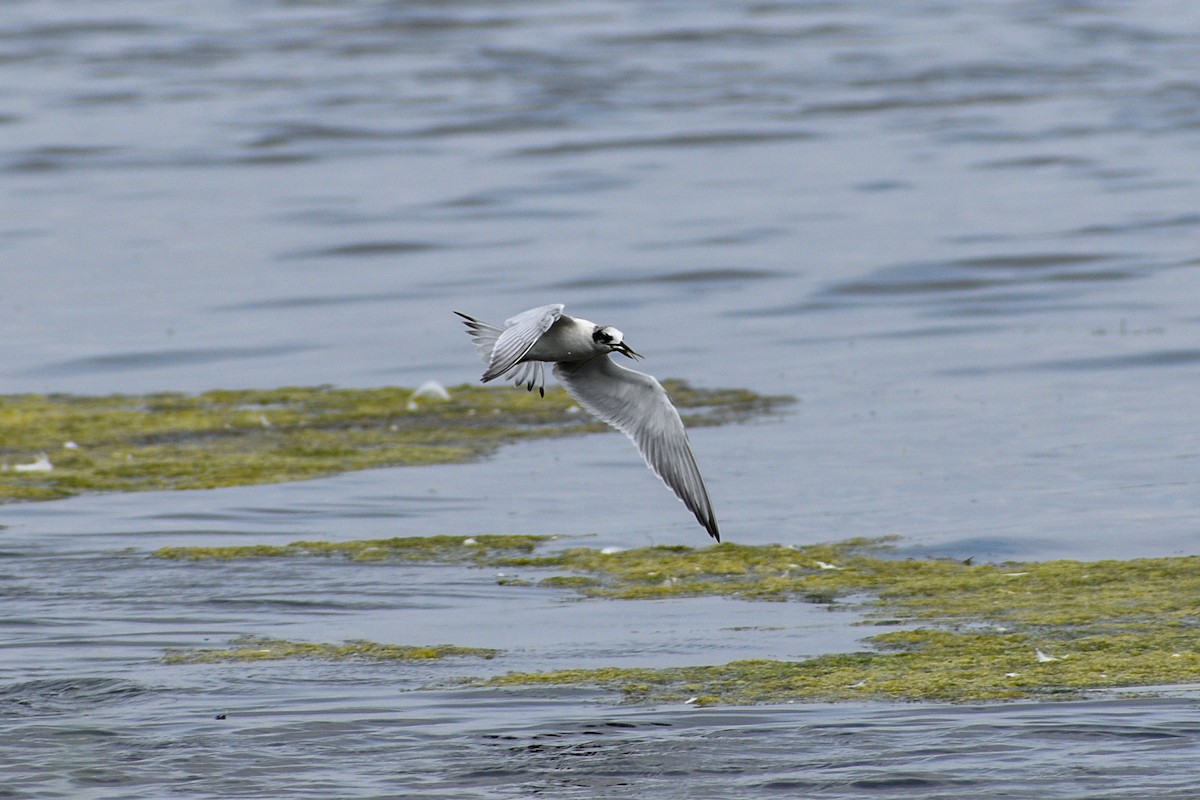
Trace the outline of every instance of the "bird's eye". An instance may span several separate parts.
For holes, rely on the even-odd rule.
[[[603,344],[610,344],[613,340],[613,336],[603,329],[597,329],[593,335],[593,339],[596,343]]]

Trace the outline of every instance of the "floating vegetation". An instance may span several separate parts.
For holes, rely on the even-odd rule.
[[[967,701],[1076,696],[1088,690],[1200,682],[1200,556],[1091,562],[1066,561],[974,566],[948,560],[887,558],[882,543],[861,542],[804,548],[719,545],[698,551],[682,548],[649,548],[600,557],[563,553],[564,563],[594,571],[602,585],[576,587],[583,593],[621,598],[716,594],[753,599],[835,599],[867,594],[857,605],[869,612],[869,624],[904,627],[867,638],[870,650],[793,662],[753,660],[721,665],[663,669],[615,668],[508,674],[487,682],[495,686],[585,684],[613,688],[631,702],[751,703],[867,699]]]
[[[724,596],[756,600],[805,600],[813,602],[832,602],[836,597],[877,588],[882,582],[898,579],[906,562],[878,558],[886,543],[881,540],[853,540],[837,545],[812,545],[801,547],[777,545],[753,546],[723,543],[697,549],[682,545],[667,545],[606,552],[590,548],[573,548],[550,554],[505,557],[489,564],[496,567],[548,569],[573,573],[544,579],[542,585],[571,587],[588,596],[624,599],[650,599],[697,596]],[[824,569],[832,559],[846,565],[837,569]]]
[[[173,393],[95,397],[63,395],[0,395],[0,501],[55,499],[84,492],[212,488],[297,480],[374,467],[460,462],[476,459],[503,444],[520,440],[611,430],[579,411],[561,388],[548,391],[545,398],[507,387],[487,388],[471,385],[445,388],[427,383],[415,391],[404,388],[348,389],[291,387],[271,390],[211,391],[195,395]],[[702,426],[743,420],[774,410],[791,399],[765,396],[739,389],[698,390],[678,381],[665,383],[689,425]]]
[[[1200,682],[1200,655],[1194,650],[1176,650],[1188,637],[1175,635],[1078,636],[1068,628],[1032,636],[1026,633],[975,632],[921,629],[884,634],[866,640],[879,650],[820,656],[802,661],[744,660],[721,665],[658,669],[617,667],[532,673],[511,673],[482,682],[492,686],[586,685],[612,689],[630,703],[748,704],[862,700],[971,702],[1036,698],[1070,699],[1095,690]],[[1055,642],[1057,657],[1035,649],[1035,643]]]
[[[319,556],[338,557],[354,561],[396,561],[458,563],[485,565],[492,564],[530,552],[541,542],[549,541],[552,537],[529,535],[481,535],[472,537],[440,535],[425,537],[408,537],[340,542],[314,541],[299,541],[283,545],[255,545],[163,547],[153,553],[158,558],[199,561]]]
[[[1200,682],[1200,556],[1094,562],[1062,561],[970,565],[952,560],[895,557],[886,540],[861,540],[813,546],[750,546],[725,543],[695,549],[685,546],[651,547],[611,552],[579,547],[539,555],[543,537],[419,537],[411,544],[389,548],[394,539],[335,544],[297,543],[266,551],[256,548],[168,548],[157,555],[174,558],[231,558],[370,554],[369,558],[461,563],[481,567],[554,572],[536,585],[567,590],[589,597],[639,599],[717,595],[749,600],[816,602],[866,611],[867,623],[887,630],[866,639],[863,652],[829,655],[798,662],[756,660],[681,668],[609,668],[509,674],[483,682],[492,686],[589,685],[613,688],[631,702],[753,703],[866,699],[968,701],[1077,696],[1090,690]],[[532,584],[528,574],[506,578],[505,585],[520,587]]]
[[[500,651],[486,648],[473,648],[448,645],[414,646],[381,644],[362,640],[349,641],[342,644],[299,642],[273,638],[244,636],[232,640],[226,648],[168,649],[163,659],[166,664],[184,664],[269,661],[292,659],[312,659],[330,661],[370,661],[375,662],[424,661],[453,657],[474,657],[492,660]]]

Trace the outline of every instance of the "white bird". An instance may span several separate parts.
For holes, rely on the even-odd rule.
[[[632,359],[642,357],[626,344],[620,330],[563,314],[562,303],[533,308],[508,319],[502,329],[458,312],[487,367],[481,379],[485,383],[504,375],[531,391],[536,386],[544,397],[544,362],[554,362],[554,373],[572,397],[591,414],[627,435],[635,444],[648,465],[679,498],[714,539],[721,540],[709,498],[680,416],[660,383],[654,377],[613,363],[608,354],[616,352]]]

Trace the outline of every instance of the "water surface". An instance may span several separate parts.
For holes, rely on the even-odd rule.
[[[352,3],[175,3],[26,0],[7,4],[0,30],[0,378],[2,392],[102,393],[323,384],[366,386],[476,380],[479,367],[451,309],[494,320],[549,301],[625,331],[653,374],[798,396],[786,417],[691,434],[727,539],[752,544],[898,535],[909,552],[974,559],[1119,558],[1194,553],[1197,529],[1198,191],[1200,9],[1187,2],[894,3]],[[719,663],[741,657],[794,658],[855,647],[854,617],[799,604],[574,602],[567,593],[503,585],[483,570],[323,563],[165,564],[147,556],[157,546],[452,533],[562,533],[592,547],[704,543],[703,534],[617,435],[520,445],[482,464],[371,472],[285,486],[99,497],[3,508],[0,518],[4,783],[11,797],[419,796],[908,797],[1192,797],[1194,695],[976,707],[619,708],[604,693],[456,691],[454,677],[573,666]],[[308,664],[164,666],[164,648],[215,645],[242,634],[502,647],[498,660],[398,667]]]

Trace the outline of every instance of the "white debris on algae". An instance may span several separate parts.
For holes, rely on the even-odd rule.
[[[419,398],[428,398],[446,401],[450,400],[450,395],[444,386],[439,382],[435,380],[428,380],[419,386],[412,394],[407,405],[408,411],[415,411],[418,407],[415,401]]]
[[[11,470],[21,472],[48,472],[54,469],[53,465],[50,461],[48,455],[43,451],[33,462],[29,463],[12,465]]]

